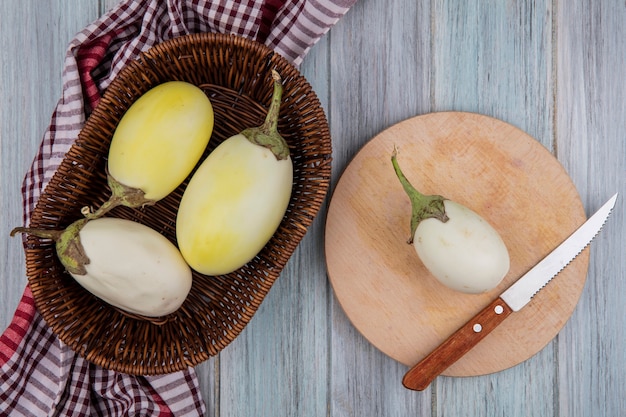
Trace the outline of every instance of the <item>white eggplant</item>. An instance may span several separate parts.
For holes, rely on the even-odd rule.
[[[284,216],[290,199],[293,180],[293,168],[288,145],[276,130],[282,93],[282,86],[279,75],[274,71],[274,93],[265,123],[257,128],[251,128],[227,139],[216,148],[199,167],[188,184],[180,203],[176,221],[177,242],[183,257],[194,270],[207,275],[220,275],[232,272],[243,266],[257,255],[274,234]]]
[[[418,192],[409,182],[399,168],[395,150],[391,160],[397,175],[412,203],[411,236],[408,243],[412,243],[418,256],[432,275],[449,288],[466,293],[481,293],[495,288],[509,271],[510,265],[509,253],[504,242],[499,234],[486,220],[470,209],[458,203],[437,195],[426,196]]]
[[[121,119],[113,135],[108,155],[107,168],[107,179],[112,195],[95,213],[91,213],[89,208],[84,208],[83,212],[87,218],[97,218],[119,205],[134,207],[153,204],[165,197],[178,187],[191,172],[200,159],[210,139],[214,124],[214,114],[211,102],[203,91],[195,85],[180,81],[170,81],[156,86],[148,91],[132,104]]]
[[[192,280],[192,272],[173,243],[152,228],[133,221],[115,218],[102,217],[94,220],[82,219],[75,222],[63,231],[54,231],[23,228],[17,228],[12,231],[12,235],[19,232],[55,240],[57,254],[61,262],[74,279],[83,287],[104,301],[125,311],[149,317],[157,317],[169,314],[177,310],[185,300],[191,288]]]

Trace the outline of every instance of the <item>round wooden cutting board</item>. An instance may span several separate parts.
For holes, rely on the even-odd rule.
[[[375,346],[387,355],[408,366],[414,365],[539,261],[587,219],[578,193],[563,167],[540,143],[519,129],[496,119],[472,113],[442,112],[411,118],[385,130],[365,145],[345,169],[332,195],[326,222],[325,248],[329,277],[338,301],[355,327]],[[440,194],[467,206],[488,220],[500,233],[510,253],[511,269],[501,284],[493,290],[479,295],[465,294],[448,289],[431,276],[407,242],[410,232],[411,204],[395,175],[390,158],[395,145],[398,149],[398,161],[404,173],[416,188],[426,194]],[[443,373],[449,376],[471,376],[496,372],[521,363],[539,351],[554,338],[573,312],[585,283],[589,259],[588,248],[541,291],[525,308],[514,314],[466,355]]]

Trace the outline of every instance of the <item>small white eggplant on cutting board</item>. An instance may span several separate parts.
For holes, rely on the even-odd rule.
[[[411,229],[411,236],[409,240],[423,264],[441,283],[454,290],[474,294],[483,293],[496,287],[509,271],[510,265],[509,253],[500,235],[485,219],[467,207],[438,195],[423,195],[413,187],[401,170],[397,161],[397,150],[394,149],[391,159],[395,172],[412,204]]]
[[[181,199],[176,222],[177,242],[183,257],[194,270],[206,275],[223,275],[237,270],[256,256],[272,237],[282,221],[290,200],[293,178],[293,167],[288,146],[277,130],[278,119],[283,88],[279,74],[273,70],[274,92],[265,122],[259,127],[247,129],[227,139],[214,149],[193,175]]]

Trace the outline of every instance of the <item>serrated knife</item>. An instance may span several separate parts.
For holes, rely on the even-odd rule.
[[[555,249],[513,284],[499,296],[405,374],[402,382],[405,387],[412,390],[424,390],[442,372],[459,359],[483,339],[512,313],[520,310],[554,277],[562,270],[586,248],[601,229],[608,217],[615,204],[618,194],[616,193],[582,225]]]

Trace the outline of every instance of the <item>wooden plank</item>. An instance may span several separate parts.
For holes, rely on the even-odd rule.
[[[470,2],[452,0],[438,3],[433,13],[433,110],[461,110],[481,113],[501,119],[524,130],[548,148],[552,148],[553,88],[551,56],[552,52],[552,3],[548,1]],[[554,415],[553,405],[555,374],[552,365],[555,358],[555,346],[553,342],[531,359],[506,371],[483,377],[457,379],[441,378],[436,381],[437,415],[482,415],[537,416]]]
[[[560,416],[611,416],[622,415],[626,409],[626,331],[626,307],[622,299],[626,291],[626,261],[624,255],[624,242],[626,238],[626,217],[623,200],[626,195],[626,114],[623,107],[626,102],[626,87],[624,75],[626,64],[626,6],[623,1],[609,0],[598,2],[573,1],[560,4],[557,10],[557,48],[556,65],[558,78],[556,132],[557,155],[569,172],[584,198],[585,205],[589,215],[616,191],[621,193],[615,210],[604,229],[591,246],[591,262],[586,286],[574,315],[559,337],[558,353],[559,397]]]
[[[325,415],[328,400],[327,381],[329,375],[327,342],[328,338],[328,320],[326,312],[329,297],[325,271],[322,242],[324,213],[322,211],[314,222],[252,320],[239,337],[219,355],[219,416],[281,415],[290,416],[314,416]],[[301,69],[318,95],[323,105],[327,102],[327,91],[326,66],[328,50],[327,39],[322,39],[311,51],[305,60]]]
[[[382,2],[368,1],[357,2],[353,7],[330,32],[331,49],[330,62],[330,118],[334,149],[334,183],[355,153],[368,141],[383,129],[397,122],[429,110],[430,74],[430,11],[428,2],[395,0]],[[417,393],[404,389],[400,381],[407,368],[381,353],[357,332],[334,297],[330,306],[331,328],[330,348],[331,360],[329,416],[347,416],[376,415],[384,416],[431,415],[431,392]]]
[[[29,168],[36,153],[55,106],[61,95],[62,71],[67,44],[75,34],[98,15],[98,1],[87,2],[80,0],[47,2],[44,8],[37,1],[0,2],[0,15],[2,19],[0,26],[0,48],[3,52],[3,64],[0,68],[0,179],[2,183],[0,190],[0,211],[2,218],[0,229],[0,262],[2,285],[0,296],[0,328],[4,329],[9,324],[26,285],[25,262],[20,238],[8,238],[11,228],[22,224],[22,210],[21,187],[24,175]]]
[[[219,355],[220,416],[260,415],[287,415],[310,416],[324,415],[327,402],[326,382],[328,377],[327,320],[325,312],[328,295],[324,281],[323,261],[320,255],[319,238],[321,234],[321,224],[318,220],[312,227],[251,322],[237,339]]]
[[[522,129],[551,149],[552,145],[553,94],[552,65],[552,3],[545,0],[502,2],[498,1],[476,2],[464,2],[456,0],[438,2],[433,14],[433,84],[432,91],[433,111],[454,110],[477,112],[501,119]]]

